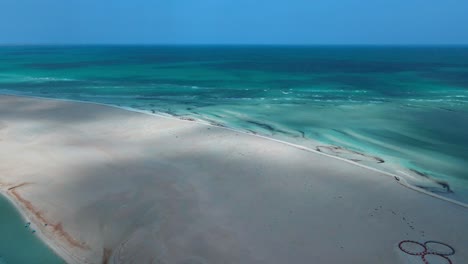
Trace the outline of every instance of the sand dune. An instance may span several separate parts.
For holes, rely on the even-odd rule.
[[[468,262],[468,209],[404,187],[392,177],[336,159],[262,138],[212,126],[137,113],[99,105],[7,96],[0,96],[0,181],[2,193],[12,200],[28,219],[36,225],[40,236],[69,263],[213,263],[418,263],[419,259],[401,252],[397,244],[403,240],[427,241],[435,240],[450,244],[457,252],[449,257],[455,263]]]

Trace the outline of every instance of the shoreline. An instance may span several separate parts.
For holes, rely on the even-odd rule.
[[[36,230],[35,235],[56,255],[66,263],[86,263],[84,262],[77,262],[67,251],[64,247],[60,247],[53,240],[43,233],[43,225],[37,222],[37,219],[29,214],[29,211],[23,208],[21,204],[13,197],[8,193],[8,189],[4,190],[4,188],[0,187],[0,195],[6,199],[7,199],[10,204],[13,205],[16,210],[20,215],[23,221],[30,222],[36,227],[35,230]]]
[[[381,263],[395,263],[394,251],[387,251],[400,239],[424,239],[426,233],[429,239],[441,240],[461,249],[467,243],[463,223],[468,216],[465,205],[411,186],[398,176],[342,158],[288,142],[204,123],[131,110],[116,106],[87,102],[5,95],[0,97],[5,111],[1,112],[7,133],[0,135],[6,162],[0,169],[7,171],[1,180],[0,194],[7,198],[24,218],[34,223],[39,237],[49,248],[68,263],[126,263],[122,258],[128,255],[169,263],[181,263],[177,259],[188,253],[192,262],[201,257],[200,263],[220,263],[212,260],[229,260],[237,264],[241,259],[248,263],[280,263],[289,258],[292,263],[312,257],[309,245],[333,260],[361,258],[361,262],[383,255]],[[68,243],[65,236],[41,225],[42,219],[51,226],[63,226],[64,232],[90,249],[83,250]],[[6,190],[28,182],[33,183],[21,188],[21,200],[34,202],[33,212]],[[357,247],[363,241],[379,252],[374,256],[356,256]],[[325,253],[340,246],[333,244],[338,237],[349,251],[333,255]],[[329,234],[334,229],[351,235]],[[289,213],[277,215],[280,208],[288,209]],[[37,219],[35,212],[45,213],[45,218]],[[199,241],[204,241],[203,250],[198,253]],[[374,232],[384,232],[384,237],[374,237]],[[295,244],[298,235],[305,243]],[[285,245],[287,250],[274,250]],[[10,108],[20,102],[18,109]],[[344,195],[348,198],[337,203]]]
[[[380,173],[393,178],[400,184],[405,187],[418,192],[455,204],[468,209],[468,203],[452,199],[410,184],[402,175],[399,175],[362,164],[359,163],[352,160],[329,154],[304,146],[281,140],[255,133],[250,133],[245,131],[239,130],[225,126],[217,126],[196,118],[184,119],[161,112],[150,112],[133,108],[90,101],[83,101],[71,99],[66,99],[35,96],[0,93],[0,96],[6,96],[19,97],[32,98],[44,100],[60,101],[67,102],[80,103],[110,107],[136,113],[144,114],[158,117],[187,122],[193,122],[197,124],[224,129],[238,133],[270,140],[276,142],[299,149],[311,152],[339,160],[370,170]]]

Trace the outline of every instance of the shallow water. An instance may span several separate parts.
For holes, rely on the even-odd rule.
[[[0,239],[0,264],[19,264],[26,263],[49,264],[61,264],[66,263],[57,256],[31,231],[35,229],[35,226],[25,227],[26,223],[19,214],[14,207],[7,199],[0,195],[0,212],[1,216],[0,233],[2,235],[2,239]]]
[[[468,174],[465,168],[468,157],[468,47],[271,47],[158,46],[89,46],[67,47],[50,46],[24,47],[0,47],[0,92],[97,102],[123,106],[153,112],[162,112],[177,116],[192,116],[212,123],[314,147],[321,145],[335,145],[351,150],[330,151],[335,155],[341,156],[400,175],[410,174],[424,179],[428,177],[441,183],[432,189],[417,181],[413,182],[454,199],[468,202]],[[447,184],[453,193],[449,193],[443,184]],[[374,161],[384,159],[382,164]]]

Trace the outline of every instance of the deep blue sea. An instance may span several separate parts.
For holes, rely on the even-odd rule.
[[[263,135],[299,144],[397,174],[408,179],[411,183],[453,199],[468,202],[468,52],[468,47],[316,46],[74,46],[2,46],[0,50],[0,93],[28,95],[97,102],[181,117],[192,117],[214,124]]]

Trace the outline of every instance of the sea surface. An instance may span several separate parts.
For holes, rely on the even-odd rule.
[[[184,118],[195,118],[212,124],[270,137],[302,145],[399,175],[414,185],[458,201],[468,202],[468,58],[468,47],[458,46],[425,47],[381,46],[2,46],[0,50],[0,93],[25,95],[96,102]]]

